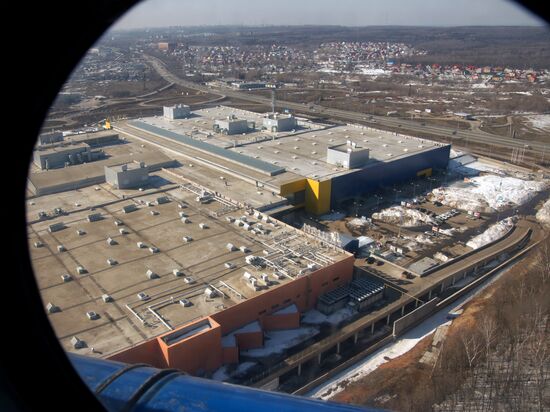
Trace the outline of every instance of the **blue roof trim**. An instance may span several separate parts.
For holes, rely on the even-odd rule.
[[[197,149],[226,159],[268,174],[271,176],[284,172],[285,169],[267,162],[244,155],[201,141],[170,131],[151,125],[141,121],[134,120],[127,123],[132,126],[179,142]]]

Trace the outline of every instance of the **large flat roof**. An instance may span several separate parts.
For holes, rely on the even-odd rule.
[[[152,125],[161,137],[172,134],[192,136],[191,142],[196,146],[200,142],[219,147],[226,158],[244,165],[259,162],[269,171],[273,167],[304,177],[322,179],[349,173],[356,169],[344,169],[326,162],[328,147],[345,145],[349,139],[362,149],[369,149],[369,161],[362,168],[372,166],[381,162],[392,162],[419,153],[429,151],[445,145],[433,141],[357,125],[335,126],[319,125],[302,120],[295,131],[272,133],[260,129],[265,114],[261,114],[229,107],[220,107],[193,111],[193,118],[170,121],[157,116],[140,119],[141,124],[146,123],[150,130]],[[241,135],[226,136],[212,131],[212,126],[215,120],[235,113],[239,118],[256,122],[257,131]]]
[[[82,203],[68,215],[29,224],[28,234],[32,263],[45,306],[49,301],[61,308],[61,312],[48,315],[64,349],[74,351],[69,340],[75,335],[105,356],[169,331],[157,315],[174,328],[199,319],[258,295],[298,277],[313,259],[319,267],[348,258],[349,254],[322,244],[298,230],[270,218],[266,223],[262,215],[248,214],[245,209],[216,200],[206,204],[199,203],[193,190],[176,188],[171,184],[164,189],[140,193],[134,199],[122,198],[128,191],[114,189],[102,183],[96,191],[93,187],[62,193],[64,208],[77,202]],[[36,220],[36,211],[60,206],[58,194],[35,198],[28,212],[28,221]],[[244,258],[249,255],[268,257],[271,266],[262,269],[247,263]],[[255,233],[227,220],[230,216],[238,220],[245,216],[252,228],[263,229],[263,233]],[[104,219],[88,223],[86,207],[95,207],[94,213],[101,213]],[[243,276],[247,271],[259,280],[260,290],[254,290]],[[221,294],[217,298],[204,299],[206,287],[217,289]],[[50,234],[48,226],[61,221],[67,228]],[[100,318],[94,321],[87,319],[86,312],[91,310],[99,314]],[[121,207],[135,204],[139,210],[125,214]],[[159,205],[154,201],[161,196],[168,196],[172,201]],[[146,270],[151,270],[159,275],[159,279],[147,279]],[[262,273],[267,273],[273,283],[269,285],[262,283]],[[65,273],[71,274],[74,280],[64,283],[60,277]],[[136,295],[145,292],[151,299],[142,302]],[[83,266],[89,273],[82,275],[77,273],[76,266]],[[110,294],[114,302],[103,302],[102,294]],[[177,301],[184,298],[192,303],[185,308]],[[179,213],[185,213],[190,223],[182,223]],[[228,243],[245,250],[229,251]],[[174,276],[173,269],[180,269],[184,276]],[[286,274],[278,278],[273,275],[278,269]],[[33,246],[38,239],[45,245],[38,248]],[[63,244],[67,252],[59,252],[57,246]],[[148,248],[138,248],[137,242],[144,242]],[[116,244],[108,245],[107,237],[114,239]],[[151,252],[148,247],[158,247],[158,253]],[[107,258],[116,260],[117,264],[109,265]],[[119,234],[119,228],[125,228],[128,234]],[[189,242],[183,241],[184,235],[193,239]],[[201,229],[199,223],[206,223],[207,229]],[[77,229],[84,231],[83,235],[77,235]]]
[[[46,171],[30,173],[28,178],[34,187],[38,189],[44,189],[50,187],[92,178],[104,175],[104,166],[112,166],[126,163],[128,164],[134,161],[142,161],[149,166],[154,166],[172,161],[171,159],[163,153],[159,151],[148,150],[139,152],[134,154],[119,155],[106,159],[59,169],[54,169]]]
[[[241,164],[266,173],[270,175],[274,175],[279,173],[284,172],[284,168],[275,165],[258,159],[230,151],[225,149],[200,140],[196,140],[188,136],[168,130],[140,121],[130,121],[129,124],[133,126],[164,137],[174,140],[202,151],[204,151],[234,162]]]
[[[57,153],[61,153],[74,150],[75,149],[81,149],[91,147],[86,143],[75,143],[71,144],[67,144],[51,147],[46,147],[42,149],[38,148],[34,150],[41,156],[46,156]]]

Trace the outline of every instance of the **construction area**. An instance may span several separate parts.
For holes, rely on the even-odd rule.
[[[29,241],[33,265],[46,309],[63,347],[69,351],[89,350],[90,355],[131,363],[146,363],[159,368],[177,368],[195,375],[267,388],[293,391],[335,366],[339,361],[398,335],[435,308],[435,304],[465,287],[539,239],[542,232],[532,217],[549,192],[547,176],[451,151],[450,145],[354,125],[320,124],[286,114],[260,114],[224,107],[196,110],[180,105],[164,110],[164,115],[117,122],[96,136],[111,136],[99,146],[52,135],[41,138],[30,173],[27,210]],[[85,152],[101,151],[101,157],[53,156],[58,168],[41,162],[42,151],[78,147],[89,144]]]

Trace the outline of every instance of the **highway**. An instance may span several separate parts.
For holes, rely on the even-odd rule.
[[[519,140],[508,137],[500,136],[477,130],[457,130],[448,127],[432,125],[423,126],[419,123],[411,120],[380,116],[354,112],[314,105],[278,100],[277,105],[302,113],[316,116],[323,115],[329,117],[337,118],[352,122],[366,123],[372,127],[382,126],[401,129],[403,133],[412,132],[420,134],[431,134],[440,136],[448,139],[452,142],[456,140],[458,145],[463,146],[465,142],[471,142],[498,146],[508,148],[526,148],[526,152],[531,151],[535,153],[550,149],[550,143],[543,142]],[[144,57],[158,73],[162,77],[167,81],[185,87],[211,93],[216,93],[232,98],[253,102],[270,106],[272,102],[270,98],[237,91],[228,88],[216,89],[182,79],[169,71],[161,60],[153,56],[145,55]]]

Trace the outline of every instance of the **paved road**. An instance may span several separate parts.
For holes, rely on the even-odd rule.
[[[324,115],[344,119],[350,121],[367,123],[373,127],[382,126],[400,128],[404,131],[411,131],[419,133],[433,134],[448,138],[461,146],[466,142],[482,143],[511,148],[523,148],[527,143],[533,152],[537,152],[550,149],[550,143],[518,140],[507,137],[499,136],[478,130],[456,130],[448,127],[432,125],[423,126],[417,122],[410,120],[372,115],[319,106],[278,100],[278,105],[303,113],[314,115]],[[170,72],[160,59],[146,55],[145,58],[162,77],[169,82],[185,87],[212,93],[218,93],[230,97],[262,104],[269,106],[271,102],[270,98],[260,96],[228,89],[215,89],[182,79]]]

